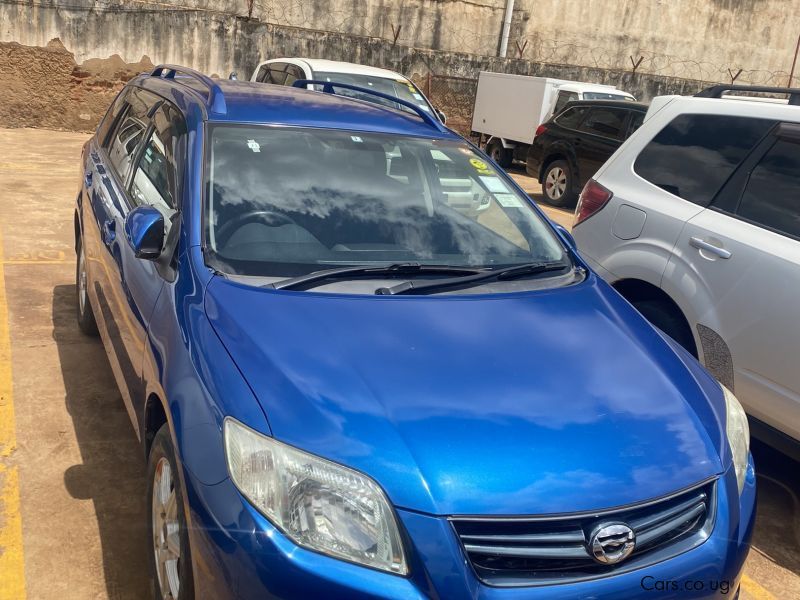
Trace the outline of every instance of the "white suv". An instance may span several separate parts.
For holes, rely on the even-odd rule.
[[[251,76],[251,81],[289,86],[300,79],[342,83],[359,86],[396,97],[416,105],[426,111],[436,115],[444,124],[446,120],[444,113],[434,107],[412,81],[401,74],[388,70],[359,64],[321,59],[299,58],[276,58],[259,63]],[[341,90],[341,95],[350,95],[368,101],[384,104],[388,102],[372,95],[361,95],[356,90]],[[403,107],[389,103],[391,107],[403,109]]]
[[[722,383],[734,391],[752,418],[753,431],[796,456],[800,437],[800,90],[716,86],[694,97],[659,97],[654,100],[640,129],[610,158],[583,190],[576,210],[573,234],[580,250],[593,267],[653,323],[698,357]],[[730,90],[792,93],[782,104],[722,95]]]

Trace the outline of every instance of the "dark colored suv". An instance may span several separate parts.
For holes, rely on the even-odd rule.
[[[628,101],[592,101],[572,101],[558,114],[537,128],[534,141],[528,149],[526,168],[528,174],[538,179],[542,185],[544,197],[551,205],[566,206],[574,204],[581,189],[597,170],[642,123],[647,110],[647,105]]]

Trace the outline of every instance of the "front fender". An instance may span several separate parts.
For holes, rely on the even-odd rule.
[[[232,416],[254,429],[269,434],[270,429],[263,411],[207,319],[204,306],[205,288],[192,274],[184,254],[179,260],[178,275],[174,283],[166,286],[154,310],[144,359],[143,374],[147,399],[156,396],[162,401],[178,459],[202,484],[213,485],[228,477],[222,438],[222,424],[225,416]],[[140,410],[140,432],[146,427],[144,402]]]

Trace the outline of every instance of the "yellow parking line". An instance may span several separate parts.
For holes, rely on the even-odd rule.
[[[5,278],[2,258],[3,254],[2,234],[0,236],[0,575],[0,600],[19,600],[25,598],[25,587],[21,516],[20,511],[18,468],[14,465],[9,465],[8,460],[16,447],[14,408],[12,389],[11,351],[8,312],[5,289]]]
[[[775,596],[772,594],[757,582],[744,573],[741,579],[741,588],[751,597],[755,600],[776,600]]]

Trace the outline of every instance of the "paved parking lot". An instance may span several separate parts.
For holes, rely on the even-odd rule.
[[[80,335],[74,319],[75,303],[72,210],[79,179],[78,158],[85,135],[36,130],[0,130],[0,413],[0,600],[26,597],[33,599],[148,598],[146,545],[144,523],[144,462],[100,342]],[[800,598],[800,465],[756,442],[753,448],[759,473],[759,503],[754,546],[747,563],[742,599]],[[518,170],[512,174],[535,199],[540,199],[538,184]],[[549,216],[569,227],[572,213],[546,207]]]

